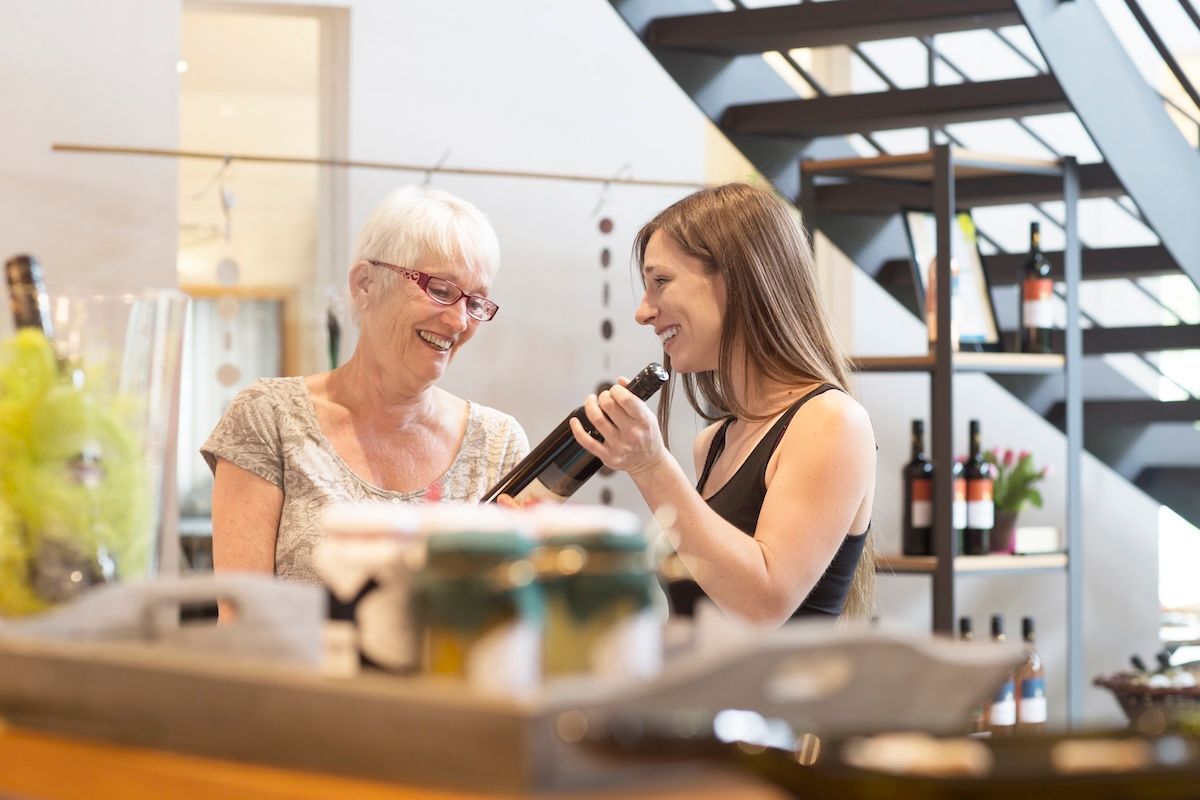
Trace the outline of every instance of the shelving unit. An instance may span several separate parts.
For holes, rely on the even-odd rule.
[[[952,636],[956,614],[956,576],[1065,572],[1067,592],[1067,722],[1077,724],[1082,707],[1083,669],[1081,490],[1080,468],[1082,452],[1082,342],[1078,296],[1081,268],[1077,207],[1080,191],[1079,167],[1073,158],[1044,161],[981,154],[940,145],[926,152],[896,156],[801,162],[801,205],[806,225],[815,235],[822,209],[821,197],[838,197],[837,213],[848,213],[847,198],[858,197],[868,204],[875,194],[900,194],[910,198],[924,194],[935,214],[937,233],[937,342],[929,353],[910,356],[858,357],[853,362],[859,371],[927,373],[931,378],[930,450],[933,463],[939,467],[953,463],[953,416],[954,373],[1065,374],[1066,490],[1064,517],[1067,553],[1042,556],[954,556],[954,532],[951,521],[952,470],[935,468],[933,493],[935,510],[933,534],[935,557],[885,556],[880,569],[897,574],[922,574],[932,577],[932,629]],[[1064,355],[954,352],[950,343],[950,273],[951,227],[956,209],[956,182],[965,179],[986,179],[998,182],[1030,175],[1061,178],[1065,218],[1064,275],[1067,311]],[[861,210],[879,212],[874,206]]]

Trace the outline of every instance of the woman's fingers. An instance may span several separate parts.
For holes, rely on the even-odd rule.
[[[591,454],[603,460],[607,454],[603,450],[603,445],[592,437],[586,430],[576,417],[570,417],[568,424],[578,444]]]
[[[606,439],[610,438],[617,431],[617,427],[610,415],[605,410],[604,406],[615,409],[615,405],[608,396],[610,392],[606,391],[599,397],[595,395],[590,395],[585,399],[584,406],[585,412],[598,433]]]

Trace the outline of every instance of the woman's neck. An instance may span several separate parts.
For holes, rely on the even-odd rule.
[[[409,386],[389,377],[394,375],[380,365],[372,364],[357,350],[345,364],[328,373],[326,388],[330,400],[344,407],[361,422],[386,430],[394,430],[416,424],[426,424],[438,418],[443,399],[442,393],[431,384]]]
[[[798,383],[783,383],[769,378],[749,365],[745,357],[734,357],[734,365],[730,375],[731,381],[727,388],[741,407],[752,417],[772,416],[817,386],[819,381],[806,381]],[[748,423],[753,420],[741,420]]]

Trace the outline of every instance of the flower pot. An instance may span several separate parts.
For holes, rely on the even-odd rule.
[[[989,548],[991,553],[1013,554],[1015,545],[1015,532],[1018,513],[1013,511],[1004,511],[997,509],[995,513],[994,526],[991,531]]]

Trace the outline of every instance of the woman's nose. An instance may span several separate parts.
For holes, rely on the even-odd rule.
[[[651,325],[656,314],[656,309],[651,306],[644,294],[641,301],[635,312],[635,319],[639,324],[646,325]]]

